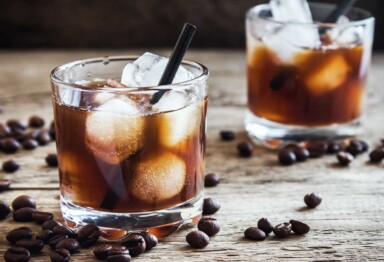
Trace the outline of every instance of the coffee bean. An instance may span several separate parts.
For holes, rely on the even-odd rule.
[[[39,136],[38,135],[37,140],[39,144],[39,145],[43,146],[48,144],[51,140],[51,135],[50,137],[49,131],[44,129],[45,130],[41,130]]]
[[[40,239],[41,240],[46,244],[48,243],[49,239],[53,237],[55,235],[52,230],[46,229],[45,229],[41,231],[36,235],[36,239]]]
[[[13,219],[18,222],[31,222],[32,220],[32,215],[36,210],[36,209],[29,207],[25,207],[17,209],[13,213]]]
[[[129,255],[129,250],[124,246],[115,246],[107,252],[107,256],[120,255],[120,254]]]
[[[44,245],[44,243],[42,240],[34,239],[24,239],[16,242],[15,244],[17,247],[21,247],[27,249],[31,254],[35,254],[41,251]]]
[[[37,211],[32,214],[32,220],[37,223],[39,224],[43,224],[44,222],[48,220],[52,220],[54,216],[53,214],[48,212]]]
[[[211,215],[215,213],[219,210],[221,206],[217,200],[213,198],[206,198],[204,199],[203,208],[203,215]]]
[[[122,246],[124,246],[129,250],[129,254],[133,257],[135,257],[143,253],[146,249],[146,243],[144,239],[141,235],[137,234],[131,234],[126,238],[122,244]]]
[[[296,160],[296,156],[295,155],[292,151],[285,149],[282,150],[281,149],[278,155],[278,159],[280,164],[286,166],[288,166],[294,164]]]
[[[289,236],[291,234],[292,226],[290,223],[286,222],[285,223],[279,224],[274,227],[273,231],[276,237],[281,238],[283,238]]]
[[[360,142],[356,141],[351,141],[349,145],[345,148],[345,151],[349,153],[355,157],[360,154],[364,152],[364,150],[363,146]]]
[[[251,143],[247,142],[242,142],[237,144],[237,148],[239,156],[246,158],[251,157],[253,153],[253,145]]]
[[[202,248],[206,247],[209,243],[209,238],[207,234],[201,231],[195,230],[197,231],[193,231],[187,234],[186,239],[187,243],[191,246],[195,248]]]
[[[297,149],[293,149],[293,152],[296,158],[296,161],[301,162],[302,162],[306,161],[309,157],[309,152],[306,148],[300,147],[295,148]]]
[[[92,224],[89,224],[84,226],[78,231],[77,235],[77,239],[82,246],[85,247],[89,247],[95,244],[98,240],[100,236],[100,230],[97,226]]]
[[[15,139],[13,138],[6,138],[1,140],[1,144],[0,146],[3,152],[8,154],[12,154],[17,152],[21,147],[20,143]]]
[[[57,167],[58,165],[57,155],[55,154],[48,154],[45,159],[46,162],[48,166],[53,167]]]
[[[16,210],[25,207],[36,208],[36,204],[35,200],[31,197],[27,195],[21,195],[19,196],[13,200],[12,205],[13,210]]]
[[[8,204],[5,202],[1,200],[0,201],[0,220],[2,220],[6,218],[10,212],[11,210]]]
[[[369,154],[370,162],[375,163],[380,163],[384,158],[384,148],[380,147],[375,149]]]
[[[313,193],[305,195],[304,200],[305,204],[310,208],[314,208],[318,206],[322,202],[322,198],[319,194],[315,193]]]
[[[289,222],[292,226],[292,232],[293,230],[295,234],[302,235],[307,234],[309,232],[310,228],[308,225],[302,222],[295,220],[290,220]]]
[[[5,261],[8,262],[26,262],[30,260],[30,253],[27,249],[19,247],[11,247],[5,252],[4,257]]]
[[[144,238],[146,245],[146,251],[150,250],[156,246],[157,246],[158,242],[158,240],[156,236],[148,232],[142,232],[140,235]]]
[[[39,116],[35,115],[29,118],[29,127],[36,128],[40,128],[44,126],[45,122],[43,118]]]
[[[127,254],[119,254],[117,255],[112,255],[107,257],[106,261],[109,262],[130,262],[131,260],[131,256]]]
[[[33,235],[33,233],[31,229],[27,227],[22,227],[14,229],[7,233],[6,238],[10,243],[15,244],[17,241],[25,239],[32,239]]]
[[[3,138],[7,137],[11,135],[11,130],[6,124],[0,123],[0,138]]]
[[[247,239],[261,241],[265,240],[266,236],[265,232],[262,230],[256,227],[249,227],[244,231],[244,235]]]
[[[63,225],[59,222],[55,220],[49,220],[47,221],[42,224],[42,228],[43,230],[48,229],[52,231],[53,231],[53,230],[56,226],[60,226]]]
[[[54,236],[51,237],[48,241],[48,245],[49,245],[51,249],[56,249],[56,247],[60,241],[61,242],[63,240],[68,238],[68,236],[66,235],[55,235],[55,234],[54,232]]]
[[[350,145],[360,144],[362,148],[362,152],[367,152],[369,148],[369,146],[367,142],[363,140],[354,139],[356,140],[352,140],[350,143]]]
[[[23,148],[26,150],[33,150],[37,148],[39,144],[38,143],[35,139],[29,138],[25,140],[22,144]]]
[[[75,239],[70,238],[66,238],[57,243],[56,246],[57,249],[66,249],[72,254],[78,251],[80,247],[80,246],[79,242]]]
[[[327,147],[326,153],[329,154],[335,154],[341,151],[342,148],[340,144],[332,141],[330,142],[328,142]]]
[[[6,125],[10,127],[12,131],[17,130],[24,130],[28,127],[27,126],[26,122],[21,120],[15,119],[9,119],[6,123]]]
[[[55,226],[52,231],[57,235],[66,235],[70,238],[76,238],[77,234],[74,230],[66,226],[60,225],[56,226]]]
[[[11,182],[9,179],[0,179],[0,192],[7,190],[10,188]]]
[[[341,166],[347,166],[353,161],[354,157],[353,155],[347,152],[338,152],[336,156],[338,161]]]
[[[51,137],[52,140],[55,140],[56,138],[56,134],[55,125],[53,121],[52,121],[50,126],[49,129],[49,133]]]
[[[199,221],[197,226],[199,230],[205,233],[209,236],[213,236],[217,234],[220,230],[220,225],[217,220],[217,219],[210,217],[202,217]]]
[[[65,249],[56,249],[50,253],[50,256],[51,262],[68,262],[70,261],[70,257],[71,255],[69,251]]]
[[[218,185],[220,181],[220,176],[218,174],[214,173],[210,173],[205,175],[204,183],[205,187],[214,187]]]
[[[3,161],[2,167],[3,171],[7,173],[12,173],[18,170],[20,166],[19,165],[16,161],[12,160],[8,160],[4,162]]]
[[[326,153],[327,149],[327,143],[319,141],[315,141],[317,142],[309,142],[306,147],[309,152],[310,157],[313,158],[317,158],[321,157]]]
[[[235,139],[235,133],[233,131],[223,130],[224,131],[220,131],[220,134],[221,140],[226,141],[231,141]]]
[[[272,223],[266,218],[261,218],[258,222],[257,227],[258,225],[258,228],[265,232],[266,236],[267,235],[272,232],[274,227]]]
[[[111,251],[113,247],[112,245],[108,244],[105,244],[98,246],[93,252],[96,257],[101,260],[103,260],[107,258],[109,251]]]

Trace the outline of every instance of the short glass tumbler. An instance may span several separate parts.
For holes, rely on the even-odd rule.
[[[367,78],[371,59],[374,25],[374,19],[369,12],[354,7],[347,15],[334,24],[330,23],[307,23],[281,22],[277,21],[272,18],[270,6],[265,4],[254,7],[248,11],[246,20],[248,97],[248,110],[245,122],[245,127],[249,134],[256,142],[268,147],[275,148],[281,146],[286,142],[316,140],[333,140],[358,135],[361,131],[360,123]],[[310,7],[315,21],[324,21],[337,6],[330,4],[312,3]]]
[[[205,123],[207,107],[208,69],[201,64],[184,60],[182,65],[195,76],[192,80],[165,86],[132,88],[118,86],[112,87],[109,79],[119,80],[125,65],[134,61],[137,57],[122,56],[89,59],[77,61],[60,66],[52,71],[51,76],[59,167],[61,202],[61,211],[67,223],[74,227],[89,223],[102,227],[103,236],[108,239],[118,239],[130,232],[148,230],[159,237],[163,237],[171,233],[184,223],[194,222],[201,216],[203,199],[205,154]],[[157,103],[153,102],[154,95],[162,91],[166,91]]]

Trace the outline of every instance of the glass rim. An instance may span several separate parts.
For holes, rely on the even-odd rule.
[[[193,83],[206,80],[209,76],[209,71],[207,67],[197,62],[190,60],[182,59],[182,65],[186,65],[193,66],[199,69],[201,73],[196,76],[192,79],[181,82],[158,86],[132,87],[117,88],[115,87],[94,87],[90,88],[89,86],[73,83],[68,82],[63,80],[57,75],[60,70],[62,70],[77,66],[82,66],[88,63],[97,63],[106,64],[107,60],[109,65],[109,63],[115,61],[127,61],[131,60],[133,61],[137,59],[140,55],[121,55],[117,56],[111,56],[97,57],[78,60],[66,63],[56,67],[52,70],[50,74],[50,78],[53,83],[61,85],[65,85],[73,89],[78,89],[84,91],[120,92],[154,91],[171,87],[176,90],[180,87],[184,87]]]
[[[261,17],[260,12],[266,8],[270,10],[270,6],[267,2],[267,4],[262,4],[254,6],[249,9],[246,14],[246,19],[261,19],[269,22],[278,24],[283,25],[294,25],[309,26],[317,28],[334,28],[340,26],[358,26],[367,24],[375,20],[375,19],[371,12],[361,8],[355,7],[351,8],[349,12],[358,11],[363,13],[367,17],[363,19],[340,24],[334,23],[315,22],[311,23],[295,22],[287,22],[279,21],[269,17]],[[337,6],[334,4],[313,2],[308,4],[313,7],[322,7],[320,6],[326,7]]]

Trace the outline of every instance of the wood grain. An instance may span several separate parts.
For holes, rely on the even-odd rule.
[[[362,155],[347,168],[340,168],[334,165],[335,158],[330,156],[285,168],[278,165],[275,153],[257,147],[252,158],[243,160],[236,155],[236,143],[247,139],[243,129],[243,118],[245,111],[246,94],[245,59],[242,51],[194,51],[188,53],[190,58],[209,66],[211,73],[210,80],[207,146],[207,171],[219,172],[223,180],[218,187],[206,189],[205,193],[220,200],[222,207],[215,217],[221,222],[222,230],[218,235],[212,238],[209,246],[201,250],[195,250],[188,247],[184,237],[190,229],[179,231],[164,240],[153,250],[136,259],[140,261],[168,260],[179,261],[260,261],[268,260],[297,261],[371,261],[384,260],[384,164],[372,165],[367,163],[368,155]],[[139,54],[140,50],[105,51],[72,51],[0,52],[0,100],[6,111],[0,115],[0,123],[10,118],[26,119],[33,114],[40,114],[49,122],[52,118],[50,95],[49,72],[53,67],[71,60],[108,54]],[[19,194],[28,194],[36,199],[41,210],[52,212],[60,219],[57,169],[45,167],[44,156],[56,150],[53,143],[32,152],[22,151],[15,155],[0,154],[0,163],[13,157],[21,163],[21,169],[14,174],[0,173],[0,177],[13,179],[12,190],[0,193],[0,199],[10,202]],[[375,54],[367,99],[364,137],[373,145],[383,136],[384,84],[384,54]],[[262,242],[254,242],[243,239],[243,231],[250,226],[255,226],[260,217],[267,217],[275,224],[293,219],[301,220],[311,225],[311,231],[307,236],[278,240],[272,237]],[[0,222],[0,258],[9,246],[4,236],[10,229],[23,225],[8,219]],[[303,196],[314,191],[323,195],[323,203],[312,211],[304,208]],[[237,131],[237,140],[230,142],[221,142],[217,133],[224,128]],[[73,261],[94,261],[91,249],[86,249],[73,256]],[[49,250],[45,247],[44,252],[33,258],[32,261],[46,261]],[[170,51],[160,50],[161,55]],[[36,230],[40,227],[31,224]]]

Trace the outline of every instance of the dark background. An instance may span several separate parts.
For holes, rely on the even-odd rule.
[[[128,48],[169,47],[173,45],[184,22],[188,21],[199,27],[192,44],[193,48],[242,48],[244,44],[244,19],[246,10],[255,5],[266,2],[261,0],[108,0],[0,0],[0,49],[61,48]],[[360,0],[356,5],[372,12],[376,18],[376,25],[375,48],[384,50],[384,0]],[[337,3],[339,1],[325,0],[317,0],[317,2]]]

